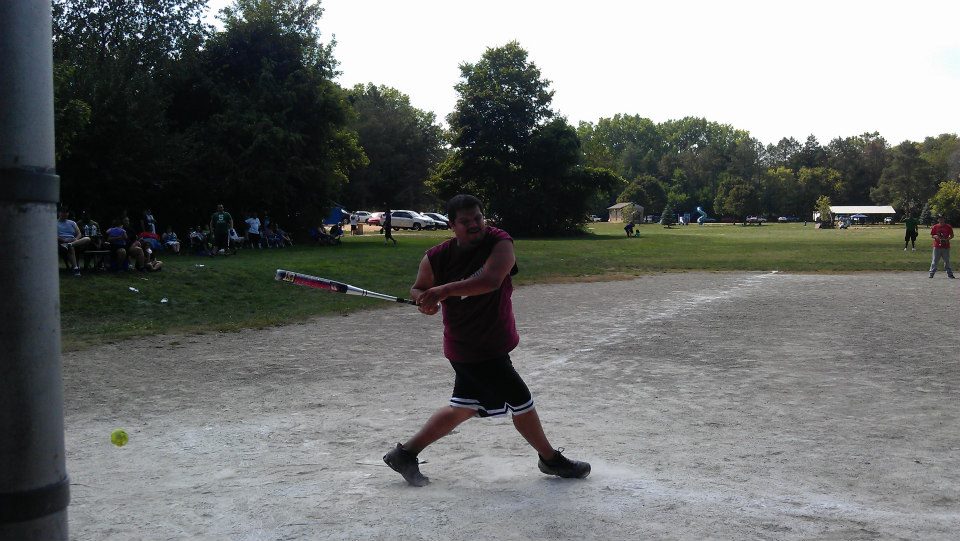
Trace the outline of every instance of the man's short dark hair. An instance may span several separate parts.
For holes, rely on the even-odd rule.
[[[464,209],[470,209],[474,207],[479,207],[482,213],[483,207],[482,202],[475,196],[467,194],[459,194],[450,199],[447,203],[446,208],[448,217],[451,222],[455,220],[457,211]]]

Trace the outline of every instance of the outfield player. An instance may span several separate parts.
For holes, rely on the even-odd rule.
[[[908,251],[908,245],[912,245],[912,250],[916,251],[915,243],[918,236],[918,230],[919,220],[908,214],[906,217],[904,222],[905,226],[904,251]]]
[[[929,271],[929,277],[933,278],[938,267],[939,260],[943,259],[946,272],[949,278],[955,278],[950,263],[950,240],[955,236],[952,227],[946,223],[946,217],[942,215],[938,215],[938,223],[931,228],[931,235],[933,239],[933,253],[931,265]]]
[[[224,254],[229,247],[229,230],[235,227],[231,214],[224,210],[223,204],[218,204],[215,211],[211,216],[209,227],[214,237],[214,245],[217,250],[212,253],[217,253]]]
[[[383,460],[413,486],[424,486],[430,481],[419,471],[417,455],[426,447],[472,417],[504,416],[511,413],[514,427],[539,454],[538,468],[544,473],[569,478],[584,478],[591,472],[589,463],[568,459],[550,444],[543,430],[529,390],[512,365],[509,354],[519,343],[512,307],[512,275],[517,272],[512,238],[505,231],[485,225],[480,201],[471,195],[458,195],[448,202],[447,211],[455,237],[429,250],[420,262],[418,274],[410,293],[422,313],[432,316],[442,309],[444,329],[443,349],[456,374],[453,392],[448,405],[439,409],[414,436],[385,455]]]

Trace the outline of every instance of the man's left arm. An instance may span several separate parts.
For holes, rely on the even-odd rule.
[[[438,304],[449,297],[461,297],[482,295],[498,289],[509,274],[515,263],[515,256],[513,244],[510,240],[502,240],[495,245],[490,255],[480,270],[472,276],[460,281],[452,282],[431,288],[423,292],[417,300],[422,304]]]

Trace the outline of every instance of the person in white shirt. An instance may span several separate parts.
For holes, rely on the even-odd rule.
[[[261,236],[260,231],[261,223],[256,213],[252,213],[244,220],[248,227],[247,232],[247,240],[250,245],[259,248],[261,247]]]

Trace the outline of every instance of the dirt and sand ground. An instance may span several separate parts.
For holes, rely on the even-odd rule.
[[[389,540],[740,539],[956,539],[960,530],[960,340],[957,330],[958,282],[921,273],[865,273],[840,275],[757,273],[667,273],[618,282],[523,287],[514,294],[522,340],[513,361],[532,389],[551,442],[594,466],[590,478],[572,481],[546,477],[536,469],[536,457],[506,420],[473,420],[420,455],[432,485],[412,489],[380,461],[384,451],[413,432],[450,395],[452,371],[440,354],[440,321],[401,307],[237,334],[168,336],[106,346],[64,356],[68,468],[72,480],[71,539]],[[128,430],[131,442],[121,449],[110,445],[109,434],[116,426]]]

